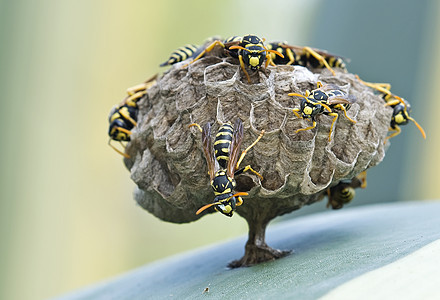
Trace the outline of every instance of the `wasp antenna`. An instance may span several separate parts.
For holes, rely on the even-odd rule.
[[[272,50],[266,49],[260,52],[264,52],[264,51],[273,53],[281,57],[282,58],[284,58],[284,55],[281,53],[275,50]]]
[[[296,96],[301,97],[307,99],[307,97],[303,95],[296,93],[289,93],[288,96]]]
[[[393,95],[397,100],[403,104],[406,109],[407,107],[407,105],[405,101],[400,97],[396,95]]]
[[[247,51],[249,51],[249,50],[241,46],[235,45],[228,48],[231,49],[239,49]]]
[[[111,142],[112,141],[111,137],[108,142],[108,145],[112,148],[118,153],[126,158],[129,158],[127,159],[132,158],[129,155],[121,151],[114,146],[113,146]]]
[[[417,127],[421,133],[424,139],[426,139],[426,135],[424,130],[423,129],[412,117],[408,117],[408,119],[414,122],[414,123]]]
[[[241,196],[246,196],[250,195],[246,192],[239,192],[231,196],[232,199],[232,197]]]
[[[190,128],[194,126],[198,128],[201,133],[203,131],[200,125],[196,123],[193,123],[189,125],[188,124],[188,128]]]
[[[215,203],[208,204],[200,208],[196,213],[197,216],[199,214],[208,208],[218,204],[221,204],[221,202],[213,202]]]

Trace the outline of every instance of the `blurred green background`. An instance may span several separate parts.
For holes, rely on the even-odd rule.
[[[226,36],[253,33],[270,40],[287,40],[293,44],[319,47],[352,59],[347,69],[368,81],[392,83],[393,92],[409,100],[413,107],[413,116],[426,130],[428,138],[425,142],[413,124],[405,126],[401,135],[393,139],[384,162],[369,172],[368,189],[359,192],[352,206],[388,201],[439,199],[437,171],[440,165],[437,153],[440,143],[440,135],[436,130],[438,94],[437,85],[440,79],[440,8],[437,1],[357,1],[289,0],[195,1],[127,1],[1,0],[0,5],[0,82],[2,102],[0,123],[3,136],[1,151],[1,194],[0,238],[1,242],[0,299],[44,299],[102,280],[160,258],[203,245],[246,234],[247,228],[245,221],[238,217],[228,219],[216,213],[191,224],[177,225],[160,221],[137,206],[132,198],[133,184],[120,156],[107,145],[108,113],[125,95],[125,89],[141,82],[160,70],[158,64],[167,59],[172,50],[187,43],[200,43],[207,37],[214,35]],[[323,202],[292,213],[290,217],[326,209]]]

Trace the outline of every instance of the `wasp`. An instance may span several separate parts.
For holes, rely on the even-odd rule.
[[[213,203],[208,204],[200,208],[195,214],[199,214],[208,208],[213,206],[218,211],[227,216],[231,217],[237,206],[244,204],[241,197],[249,194],[245,192],[232,193],[236,186],[235,176],[247,171],[251,171],[263,181],[263,177],[249,165],[239,169],[240,164],[249,150],[257,144],[264,134],[264,129],[252,144],[240,153],[240,148],[243,138],[243,123],[238,117],[233,128],[230,123],[226,123],[221,126],[218,131],[215,138],[214,145],[212,144],[211,133],[211,125],[208,121],[203,127],[196,123],[190,124],[189,127],[196,126],[202,134],[203,151],[207,162],[211,186],[214,192],[215,196]]]
[[[338,118],[338,113],[334,112],[335,109],[343,111],[346,118],[353,123],[357,122],[348,117],[347,112],[351,106],[356,100],[354,96],[349,95],[341,90],[337,85],[329,84],[323,86],[321,82],[317,82],[317,89],[310,91],[307,90],[305,96],[297,93],[290,93],[287,95],[302,97],[300,108],[294,109],[292,111],[298,118],[311,119],[312,123],[312,126],[296,130],[296,134],[298,132],[312,129],[316,127],[316,117],[321,114],[332,116],[333,118],[329,134],[329,142],[331,139],[331,134],[335,123]]]
[[[333,67],[339,68],[346,71],[346,65],[343,58],[329,53],[327,51],[309,47],[295,46],[287,44],[287,42],[272,42],[267,44],[267,49],[274,50],[284,55],[279,57],[271,53],[270,54],[270,65],[298,65],[310,68],[326,68],[331,71],[334,76],[335,74]]]
[[[363,189],[367,187],[366,175],[366,171],[363,171],[355,177],[350,180],[341,180],[337,185],[327,189],[327,193],[328,199],[327,208],[332,207],[332,209],[339,209],[343,207],[343,205],[347,204],[352,201],[356,194],[355,189],[359,187]]]
[[[393,109],[393,113],[391,118],[389,131],[393,132],[385,138],[385,144],[387,140],[400,134],[401,130],[399,126],[408,124],[410,120],[414,123],[421,133],[424,139],[426,139],[426,135],[424,130],[410,115],[411,111],[411,107],[408,101],[390,92],[391,88],[391,85],[387,83],[374,83],[366,82],[360,79],[358,75],[355,76],[359,81],[365,85],[374,89],[380,92],[385,102],[385,106],[389,106]]]
[[[238,36],[232,36],[223,41],[219,40],[215,40],[209,45],[197,56],[194,59],[191,63],[193,63],[202,57],[207,53],[211,51],[217,46],[221,46],[224,50],[224,54],[238,59],[240,63],[240,66],[250,84],[251,80],[246,68],[248,68],[253,71],[259,70],[264,62],[266,68],[269,62],[269,52],[282,57],[284,55],[275,50],[267,49],[264,44],[264,40],[254,35],[249,34],[242,37]]]
[[[156,83],[157,74],[142,83],[127,89],[127,95],[120,104],[113,107],[109,115],[109,128],[108,132],[109,136],[109,140],[108,144],[117,152],[127,158],[130,156],[128,155],[111,144],[112,139],[121,143],[130,141],[131,130],[137,125],[138,102],[146,93],[148,89]]]

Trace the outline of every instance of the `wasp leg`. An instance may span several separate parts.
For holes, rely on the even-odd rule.
[[[248,83],[251,83],[251,80],[249,75],[245,68],[244,61],[243,63],[242,55],[239,55],[239,60],[241,68],[243,71],[248,81]]]
[[[387,140],[400,134],[401,132],[401,131],[400,127],[396,125],[395,128],[389,128],[389,131],[394,131],[393,133],[386,137],[384,142],[385,144]]]
[[[261,139],[265,132],[265,130],[262,130],[260,134],[254,142],[244,150],[243,150],[239,159],[237,162],[236,167],[236,169],[238,169],[241,162],[244,158],[247,152],[258,143],[259,140]],[[260,174],[259,176],[262,178]],[[246,166],[249,167],[250,169],[250,166]]]
[[[388,95],[390,94],[391,86],[389,83],[376,83],[366,82],[361,79],[360,78],[358,75],[355,75],[355,76],[361,83],[378,91]]]
[[[295,59],[293,53],[293,51],[289,48],[285,48],[287,57],[289,58],[289,62],[286,63],[286,65],[293,65],[291,64],[295,63]]]
[[[126,158],[130,158],[131,157],[127,154],[121,151],[111,144],[112,139],[109,139],[108,145],[112,148],[118,153]]]
[[[188,125],[188,129],[189,128],[194,126],[198,128],[201,133],[202,131],[202,129],[200,125],[196,123],[191,123],[193,124]]]
[[[347,112],[344,106],[341,105],[339,108],[343,111],[346,118],[353,123],[358,123],[354,120],[352,120],[349,116],[348,118]]]
[[[302,118],[301,115],[298,114],[298,111],[300,111],[300,109],[292,109],[293,112],[298,118]]]
[[[368,172],[364,171],[360,173],[356,176],[360,181],[361,183],[360,187],[363,189],[365,189],[367,187],[367,183],[366,176],[367,178],[367,173]]]
[[[297,133],[301,131],[311,130],[312,129],[316,127],[316,121],[313,121],[312,126],[310,126],[306,128],[302,128],[295,131],[295,133]]]
[[[252,168],[250,165],[247,165],[247,166],[240,169],[234,172],[234,176],[236,176],[243,173],[247,171],[250,171],[259,177],[261,181],[264,179],[263,176],[253,169]]]
[[[236,202],[236,206],[241,206],[243,203],[243,201],[241,197],[237,197],[236,200],[237,198]]]
[[[139,84],[135,86],[131,87],[127,89],[127,93],[130,97],[131,96],[138,92],[142,91],[146,89],[146,83],[143,83]]]
[[[329,208],[331,205],[332,200],[331,197],[332,199],[331,195],[331,191],[329,187],[326,192],[327,193],[328,201],[326,207],[327,208]]]
[[[212,43],[207,47],[196,57],[189,63],[183,66],[182,68],[186,68],[187,67],[191,64],[198,60],[202,57],[207,53],[213,50],[214,47],[218,45],[223,46],[221,47],[225,48],[225,46],[222,42],[217,40]]]
[[[393,99],[395,100],[390,100],[385,103],[384,106],[393,106],[397,105],[401,103],[403,103],[405,106],[406,108],[406,104],[403,102],[402,102],[398,99]]]
[[[329,141],[331,141],[331,134],[333,130],[334,125],[336,121],[338,118],[338,114],[336,113],[329,113],[328,115],[332,116],[334,117],[332,121],[331,127],[330,128],[329,137]]]
[[[269,54],[266,54],[265,68],[267,68],[267,67],[269,63],[270,61],[271,63],[271,65],[274,66],[276,65],[273,63]]]
[[[391,90],[391,84],[387,83],[371,83],[372,87],[374,88],[378,88],[388,90],[388,91]]]
[[[118,113],[133,124],[133,126],[137,126],[137,122],[131,118],[129,114],[126,112],[122,110],[121,109]],[[127,129],[120,128],[120,130],[124,131],[125,130]],[[132,133],[129,130],[130,134]]]
[[[314,51],[312,48],[308,47],[304,47],[303,49],[318,60],[319,61],[329,70],[331,71],[333,75],[336,75],[334,70],[332,69],[323,56]]]
[[[147,91],[145,90],[141,91],[139,91],[133,94],[128,96],[124,101],[124,103],[130,106],[135,107],[137,106],[136,100],[137,100],[146,94]]]

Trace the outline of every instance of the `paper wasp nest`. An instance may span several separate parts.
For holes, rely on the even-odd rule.
[[[126,150],[131,157],[125,162],[137,187],[135,197],[138,204],[162,220],[178,223],[193,221],[206,214],[194,214],[200,207],[213,201],[214,197],[207,171],[207,164],[202,150],[201,133],[195,128],[188,128],[189,124],[196,122],[202,126],[207,122],[212,122],[213,140],[220,125],[228,121],[233,124],[236,118],[241,118],[244,124],[244,136],[242,150],[252,143],[264,128],[265,133],[261,140],[248,152],[241,166],[250,165],[265,178],[261,183],[255,174],[247,172],[236,177],[238,191],[249,192],[248,196],[243,197],[244,203],[236,212],[246,218],[251,227],[252,222],[261,223],[264,228],[271,219],[322,199],[326,189],[344,179],[350,179],[366,169],[376,165],[383,159],[385,152],[384,142],[390,123],[392,108],[384,108],[384,101],[359,82],[353,74],[337,72],[335,77],[326,69],[316,74],[301,66],[283,66],[271,67],[251,75],[253,83],[249,84],[235,61],[210,56],[204,58],[184,69],[181,64],[175,65],[159,79],[140,102],[138,122]],[[304,94],[306,90],[314,90],[318,81],[324,84],[335,84],[357,98],[347,114],[358,123],[351,123],[340,110],[330,143],[328,138],[332,117],[324,115],[317,116],[317,125],[315,129],[294,133],[297,129],[311,126],[311,122],[296,117],[291,109],[299,106],[301,98],[288,96],[292,92]],[[215,212],[212,208],[206,212]]]

